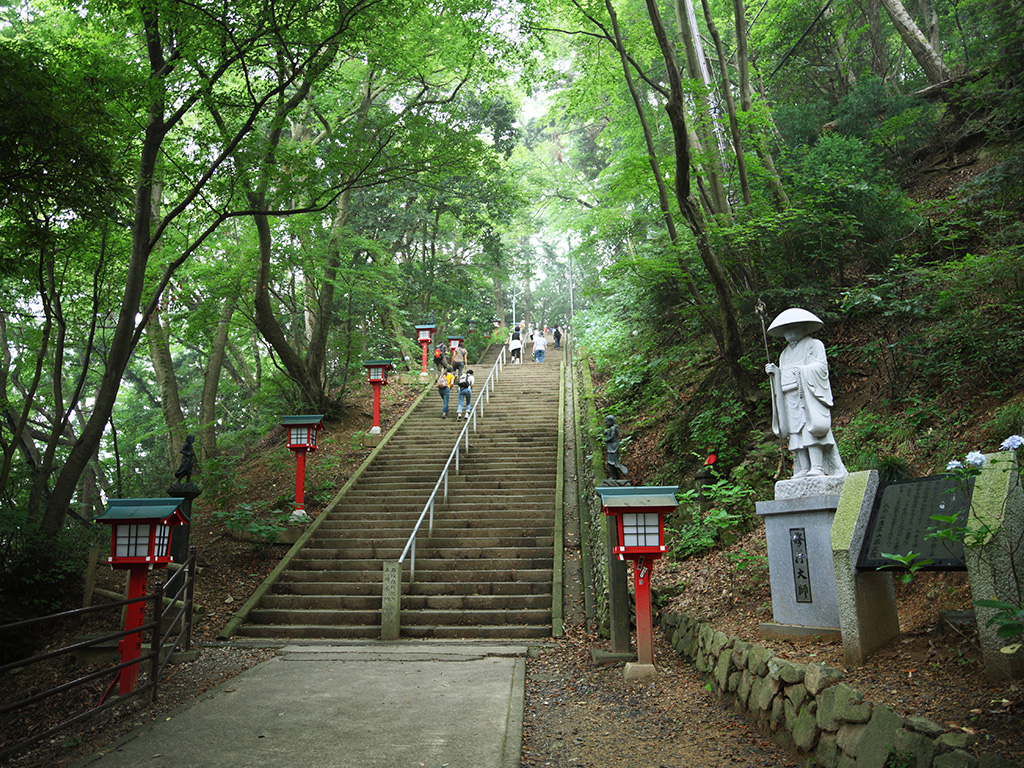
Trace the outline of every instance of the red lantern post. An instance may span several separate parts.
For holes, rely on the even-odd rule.
[[[436,325],[432,323],[430,324],[416,325],[414,327],[417,332],[418,340],[422,348],[422,365],[421,376],[428,375],[427,365],[428,363],[428,348],[431,344]]]
[[[288,448],[295,452],[297,461],[295,507],[292,517],[293,521],[304,521],[309,519],[304,509],[304,493],[305,461],[306,453],[317,449],[317,432],[323,430],[322,415],[293,415],[283,417],[282,425],[288,432]]]
[[[367,369],[368,381],[374,388],[373,423],[370,431],[370,435],[379,435],[381,431],[380,424],[380,395],[381,387],[387,385],[388,372],[395,369],[391,360],[375,360],[364,362],[364,365]]]
[[[149,570],[166,568],[172,558],[170,553],[171,527],[189,524],[189,518],[182,507],[182,499],[172,498],[152,499],[111,499],[105,511],[95,521],[112,525],[111,551],[107,561],[112,568],[129,570],[128,599],[134,600],[145,597]],[[119,643],[122,664],[140,658],[142,641],[141,631],[123,637]],[[141,627],[144,621],[145,603],[140,600],[126,607],[125,632]],[[119,695],[124,695],[135,689],[138,679],[139,667],[137,663],[120,670]]]
[[[617,542],[612,551],[620,560],[632,559],[634,567],[637,637],[637,663],[650,668],[650,672],[636,676],[645,676],[654,670],[650,582],[654,564],[666,551],[664,532],[664,515],[676,509],[678,486],[651,486],[629,487],[597,487],[605,515],[616,517]]]

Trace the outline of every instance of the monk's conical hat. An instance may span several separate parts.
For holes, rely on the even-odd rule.
[[[823,323],[816,315],[802,308],[790,308],[779,314],[771,324],[767,331],[769,335],[778,337],[783,335],[782,330],[783,326],[788,326],[796,324],[802,324],[806,325],[809,333],[817,330],[823,327]]]

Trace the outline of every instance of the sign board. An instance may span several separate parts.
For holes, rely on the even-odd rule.
[[[949,474],[882,485],[878,487],[857,566],[859,570],[876,570],[882,566],[900,565],[896,561],[883,557],[882,553],[906,555],[912,552],[920,555],[919,560],[932,558],[935,562],[921,570],[965,570],[963,542],[940,541],[926,537],[930,529],[947,527],[946,523],[930,519],[937,515],[957,515],[957,525],[965,524],[970,508],[973,479],[965,487],[960,479]]]

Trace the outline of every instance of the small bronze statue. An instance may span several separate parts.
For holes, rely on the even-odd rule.
[[[180,451],[182,458],[179,467],[174,474],[175,479],[180,483],[189,484],[191,481],[191,476],[195,468],[196,459],[193,444],[195,439],[194,435],[190,434],[186,437],[186,440]]]
[[[618,480],[628,475],[628,471],[627,467],[619,462],[619,440],[618,431],[614,417],[609,415],[605,417],[605,429],[603,435],[606,452],[606,465],[609,471],[610,479],[614,480]]]

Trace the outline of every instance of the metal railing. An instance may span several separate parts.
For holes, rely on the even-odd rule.
[[[45,730],[34,733],[15,742],[0,743],[0,762],[31,745],[130,698],[149,692],[151,702],[156,700],[160,675],[178,648],[187,651],[191,646],[192,618],[196,548],[192,545],[184,567],[174,573],[167,582],[156,584],[152,592],[141,597],[86,607],[0,626],[0,634],[19,632],[50,622],[106,611],[119,611],[125,606],[142,602],[152,602],[151,620],[136,628],[104,634],[0,666],[0,675],[12,670],[23,668],[51,659],[72,654],[115,640],[144,632],[151,632],[150,650],[133,660],[103,667],[71,680],[0,706],[0,721],[13,721],[13,714],[39,702],[81,687],[96,680],[112,676],[109,686],[96,704]],[[146,663],[150,666],[148,679],[128,693],[114,698],[109,697],[125,668]]]
[[[504,366],[507,348],[502,344],[498,357],[487,378],[480,393],[472,404],[470,412],[434,487],[398,560],[399,582],[403,562],[410,556],[410,585],[415,579],[416,538],[425,519],[428,519],[428,534],[432,532],[435,502],[440,490],[443,495],[443,500],[448,501],[448,479],[453,463],[455,474],[459,474],[461,452],[469,453],[469,433],[471,425],[473,433],[477,431],[477,416],[483,417],[485,401],[489,403],[490,396],[493,391],[500,373]],[[459,447],[464,443],[464,448]]]

